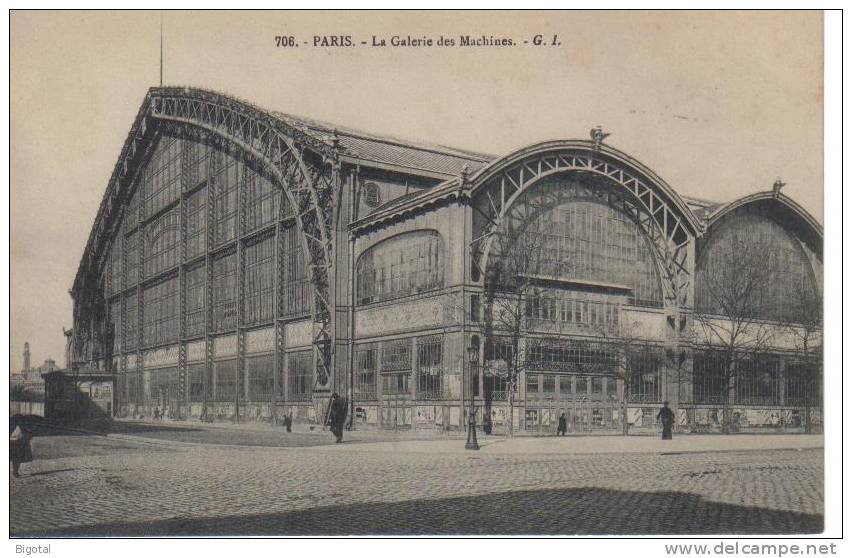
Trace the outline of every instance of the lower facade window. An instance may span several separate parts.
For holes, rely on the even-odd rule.
[[[781,381],[779,358],[770,354],[760,354],[747,358],[739,357],[734,365],[728,381],[725,381],[725,358],[723,353],[706,352],[696,355],[693,376],[693,395],[695,404],[724,405],[726,390],[729,396],[728,403],[734,405],[781,405],[780,389]]]
[[[214,382],[215,400],[223,402],[231,402],[235,400],[237,385],[237,362],[235,358],[234,360],[219,361],[214,363]]]
[[[651,355],[641,355],[631,359],[630,384],[629,401],[635,403],[662,403],[661,371],[658,361]]]
[[[162,412],[165,412],[165,407],[176,405],[180,397],[178,369],[174,368],[167,368],[146,370],[145,373],[148,377],[148,391],[146,395],[146,400],[149,405],[154,405],[159,406]]]
[[[696,404],[720,405],[724,402],[725,396],[724,363],[721,355],[713,353],[698,353],[695,357],[693,376],[693,399]]]
[[[135,371],[126,372],[126,381],[128,402],[131,404],[137,404],[142,403],[139,398],[139,394],[141,393],[140,384],[141,375]]]
[[[766,357],[759,356],[752,359],[742,361],[738,363],[735,381],[736,403],[748,405],[780,405],[779,388],[779,361],[767,355]]]
[[[527,394],[537,394],[539,390],[539,379],[538,374],[528,373],[526,376],[526,390]]]
[[[391,373],[386,373],[382,375],[382,391],[384,395],[405,395],[410,393],[409,388],[409,381],[410,371],[405,372]]]
[[[274,355],[262,355],[260,356],[251,356],[246,359],[246,371],[249,381],[249,399],[252,401],[268,401],[272,399],[274,394],[274,378],[275,368],[274,364],[275,360]]]
[[[486,400],[498,401],[503,400],[508,400],[509,384],[507,376],[486,375],[483,377],[485,396]]]
[[[376,399],[376,382],[377,360],[378,350],[376,344],[370,344],[356,347],[355,356],[356,367],[354,374],[353,396],[356,401],[368,401]]]
[[[289,400],[296,401],[306,401],[310,400],[312,392],[313,368],[313,355],[312,351],[302,351],[288,354],[288,376]]]
[[[187,395],[190,402],[203,402],[205,399],[205,380],[206,364],[192,364],[188,365],[186,374],[188,383]]]
[[[556,391],[556,376],[549,374],[543,375],[543,392],[546,394],[554,394]]]
[[[417,347],[417,398],[422,399],[443,399],[443,343],[441,337],[418,338]]]
[[[819,373],[819,369],[816,365],[810,364],[787,363],[784,373],[784,401],[785,405],[806,407],[811,406],[819,405],[820,395],[821,376]]]

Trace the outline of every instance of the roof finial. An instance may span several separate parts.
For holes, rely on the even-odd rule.
[[[334,128],[332,131],[331,143],[334,148],[337,148],[339,144],[339,137],[337,128]]]
[[[163,14],[160,10],[160,77],[160,87],[164,86],[163,85]]]
[[[460,184],[463,185],[467,183],[468,181],[469,169],[468,165],[464,165],[460,173]]]
[[[780,177],[779,176],[773,184],[773,195],[776,197],[780,196],[781,192],[781,190],[786,184],[786,183],[782,181]]]
[[[603,140],[612,134],[603,131],[601,125],[598,125],[590,130],[590,136],[594,144],[594,150],[599,151],[601,147]]]

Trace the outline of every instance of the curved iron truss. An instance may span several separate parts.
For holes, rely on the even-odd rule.
[[[336,146],[317,139],[248,103],[209,91],[179,87],[153,88],[149,91],[126,141],[98,213],[74,286],[75,305],[89,306],[94,290],[92,282],[97,280],[108,252],[108,244],[121,220],[122,204],[128,199],[138,168],[145,159],[144,154],[157,128],[163,125],[180,129],[187,136],[205,134],[240,152],[241,156],[262,165],[286,195],[296,214],[296,223],[308,261],[313,292],[312,317],[315,325],[314,344],[317,359],[317,384],[326,387],[331,374],[333,327],[333,289],[329,289],[333,263],[333,232],[340,192],[339,158]]]
[[[692,278],[689,254],[694,248],[694,224],[688,221],[683,211],[678,210],[647,180],[628,165],[601,154],[590,145],[586,148],[559,148],[533,153],[517,158],[498,168],[485,169],[474,179],[473,188],[474,228],[471,246],[473,265],[483,278],[494,235],[511,215],[516,201],[533,185],[548,177],[564,173],[575,173],[604,180],[619,189],[623,195],[623,208],[641,227],[650,241],[660,262],[664,294],[669,305],[684,307],[689,303],[688,293]]]

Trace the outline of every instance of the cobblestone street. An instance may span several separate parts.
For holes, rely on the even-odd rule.
[[[198,444],[119,435],[104,437],[67,436],[38,437],[33,441],[37,461],[24,465],[22,478],[10,480],[10,531],[13,536],[319,535],[412,534],[554,534],[813,533],[823,530],[823,454],[820,446],[780,450],[682,451],[691,441],[684,435],[664,452],[627,448],[659,441],[610,438],[603,454],[566,451],[578,442],[593,450],[597,440],[547,439],[493,440],[479,452],[456,451],[461,440],[345,443],[341,445],[277,447]],[[756,448],[771,445],[771,437],[765,436],[743,441]],[[81,446],[94,443],[98,451],[80,451]]]

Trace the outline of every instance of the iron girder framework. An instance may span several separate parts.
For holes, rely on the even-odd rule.
[[[650,240],[659,261],[665,298],[670,306],[684,307],[689,304],[689,291],[692,275],[689,264],[689,253],[694,248],[693,239],[703,230],[691,212],[662,181],[647,169],[637,172],[638,163],[613,149],[597,147],[590,141],[573,141],[542,144],[503,159],[500,163],[485,168],[472,177],[474,218],[474,237],[471,244],[472,264],[480,276],[484,277],[494,235],[507,220],[511,220],[516,207],[515,202],[532,186],[551,176],[568,173],[574,173],[604,181],[621,191],[624,211],[636,221]]]
[[[83,301],[97,290],[94,284],[104,264],[109,242],[121,220],[121,206],[129,199],[135,176],[145,159],[144,153],[159,128],[166,126],[188,137],[205,137],[239,153],[244,158],[262,166],[286,195],[296,214],[295,220],[309,264],[313,293],[311,311],[315,326],[313,340],[317,366],[317,387],[327,389],[331,376],[334,294],[329,284],[332,274],[334,221],[340,193],[339,160],[337,147],[299,130],[251,104],[209,91],[180,87],[163,87],[150,89],[133,125],[113,173],[88,242],[74,286],[75,306],[89,306]]]

